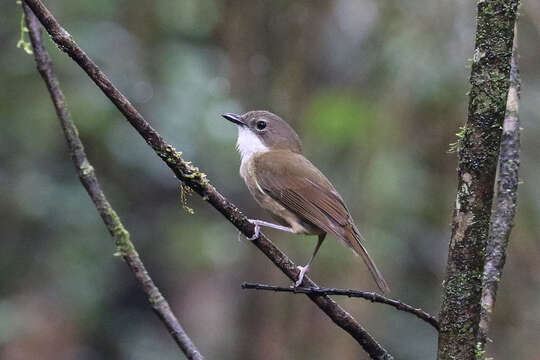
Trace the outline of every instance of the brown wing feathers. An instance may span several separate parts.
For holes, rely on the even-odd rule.
[[[361,256],[366,265],[380,290],[387,294],[390,294],[390,289],[387,283],[371,257],[365,248],[363,244],[363,237],[359,232],[355,225],[353,225],[353,231],[349,233],[351,238],[348,242],[352,245],[353,250],[356,254]]]
[[[380,289],[384,292],[389,292],[389,287],[362,244],[362,237],[358,231],[342,199],[333,186],[321,172],[308,160],[300,154],[285,153],[281,151],[271,151],[258,156],[255,160],[255,173],[257,182],[266,193],[294,213],[318,227],[325,232],[334,234],[363,259]],[[283,156],[290,157],[285,161],[278,158]]]

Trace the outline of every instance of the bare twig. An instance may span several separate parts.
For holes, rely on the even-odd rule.
[[[166,327],[173,338],[188,359],[199,360],[204,359],[194,344],[186,333],[173,313],[167,301],[156,286],[147,271],[134,246],[130,240],[130,236],[114,210],[106,198],[96,177],[94,169],[88,160],[77,130],[71,119],[65,99],[56,75],[53,69],[49,55],[42,42],[40,24],[28,6],[23,3],[23,9],[38,70],[46,84],[66,138],[71,156],[81,182],[84,186],[95,205],[102,219],[115,242],[117,254],[122,256],[139,283],[153,309]]]
[[[250,283],[244,283],[240,286],[244,289],[265,290],[269,291],[293,293],[294,294],[330,295],[347,296],[347,297],[362,298],[371,301],[371,302],[385,304],[391,306],[400,311],[408,312],[409,313],[428,323],[436,329],[439,330],[439,325],[437,319],[432,315],[420,309],[404,303],[398,300],[388,298],[375,292],[371,292],[348,289],[343,289],[320,287],[315,288],[297,287],[289,287],[273,286],[264,284]]]
[[[510,82],[500,150],[498,180],[495,203],[491,219],[491,227],[486,250],[482,295],[482,308],[480,325],[479,342],[483,348],[486,342],[490,318],[496,298],[499,282],[502,276],[510,234],[514,223],[518,193],[520,154],[520,135],[519,112],[520,80],[517,58],[517,29],[514,29],[514,43],[511,63]]]
[[[467,122],[459,142],[458,189],[453,218],[451,238],[449,248],[446,279],[444,283],[442,304],[439,319],[440,327],[438,349],[438,355],[441,360],[455,360],[474,359],[478,354],[477,342],[479,331],[483,272],[487,240],[489,231],[494,186],[509,84],[512,47],[519,0],[479,0],[478,4],[476,41],[471,73],[471,85]]]
[[[155,152],[169,167],[180,181],[191,188],[206,200],[247,237],[251,237],[254,233],[254,227],[235,205],[228,200],[211,185],[204,174],[196,167],[192,166],[190,162],[184,160],[178,152],[161,137],[132,105],[129,101],[111,82],[107,77],[72,39],[70,35],[57,21],[40,0],[23,0],[31,8],[50,35],[53,41],[77,63],[116,106],[124,116],[152,148]],[[346,311],[327,296],[307,295],[318,307],[328,315],[333,322],[352,336],[373,359],[394,359],[391,355]],[[299,271],[293,262],[262,233],[259,238],[250,242],[258,248],[290,279],[294,281],[298,278]],[[316,287],[316,284],[305,276],[303,284],[308,287]]]

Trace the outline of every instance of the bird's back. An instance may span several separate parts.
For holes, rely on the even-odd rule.
[[[363,242],[363,238],[356,226],[349,211],[342,198],[329,180],[307,159],[301,154],[288,151],[275,150],[262,153],[254,156],[250,167],[255,183],[256,191],[272,199],[273,207],[277,206],[286,210],[282,213],[291,213],[303,222],[312,225],[312,234],[323,233],[332,233],[345,245],[352,249],[356,255],[360,255],[363,259],[380,289],[387,294],[390,290],[386,282],[365,248]]]

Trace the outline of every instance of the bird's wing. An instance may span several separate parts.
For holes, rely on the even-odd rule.
[[[281,151],[272,151],[259,155],[254,160],[256,181],[263,191],[301,218],[310,222],[326,232],[332,233],[344,241],[346,241],[345,229],[353,225],[349,212],[342,199],[328,179],[308,160],[300,154]]]
[[[308,160],[300,154],[281,151],[270,151],[254,157],[256,183],[264,192],[301,218],[310,222],[324,231],[335,235],[356,254],[362,257],[380,289],[385,293],[389,294],[390,290],[386,282],[362,243],[363,238],[356,227],[344,202],[328,179]]]

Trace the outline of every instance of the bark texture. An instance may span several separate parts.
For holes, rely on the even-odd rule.
[[[87,191],[104,223],[115,242],[116,250],[115,254],[122,257],[134,275],[146,296],[148,301],[175,341],[187,358],[191,360],[204,360],[198,349],[184,330],[164,297],[151,278],[130,239],[130,235],[107,199],[98,180],[93,167],[88,160],[82,143],[79,137],[77,129],[72,120],[62,91],[51,63],[49,55],[42,42],[41,35],[41,26],[29,7],[23,2],[23,9],[36,62],[38,71],[46,84],[67,142],[70,154],[81,182]]]
[[[477,23],[475,47],[470,80],[472,86],[470,91],[467,123],[459,135],[458,189],[452,224],[452,232],[449,248],[446,279],[443,286],[443,297],[439,320],[440,328],[438,347],[438,359],[474,359],[479,355],[477,345],[479,329],[483,272],[486,248],[490,224],[490,219],[499,150],[507,97],[510,81],[510,64],[514,34],[514,28],[519,0],[479,0],[477,8]]]
[[[498,288],[506,258],[506,255],[510,234],[514,224],[518,194],[520,155],[520,135],[519,112],[520,80],[517,59],[517,32],[514,39],[514,46],[511,63],[510,84],[506,108],[499,160],[499,166],[497,183],[496,198],[491,220],[491,227],[486,250],[486,258],[485,263],[481,306],[482,304],[479,339],[479,349],[483,351],[487,338],[490,318],[496,299]]]
[[[38,0],[23,0],[32,10],[59,48],[70,56],[88,75],[119,110],[153,150],[167,165],[182,184],[187,185],[207,201],[247,237],[251,237],[254,233],[254,226],[241,211],[210,184],[204,173],[187,161],[182,158],[180,153],[163,139],[133,106],[127,98],[112,83],[108,78],[74,41],[69,33],[60,25],[49,10]],[[385,349],[347,312],[340,306],[326,295],[308,294],[307,296],[337,325],[351,335],[362,347],[372,359],[389,360],[393,358],[389,352]],[[299,272],[294,263],[263,234],[258,238],[250,242],[258,248],[290,279],[294,281],[298,278]],[[306,276],[303,283],[308,287],[318,287],[315,283]]]

